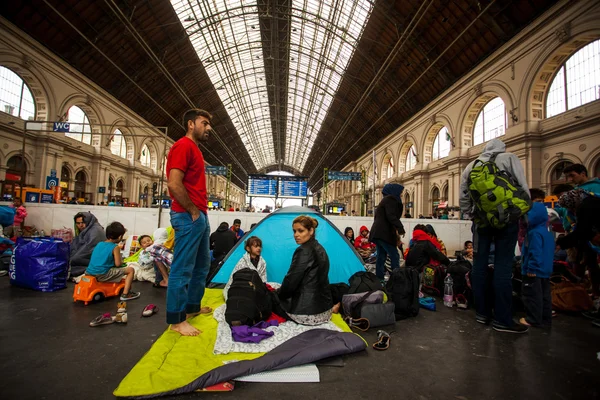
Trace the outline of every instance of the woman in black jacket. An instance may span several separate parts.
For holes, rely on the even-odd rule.
[[[316,325],[324,323],[330,320],[332,315],[332,301],[328,278],[329,268],[329,259],[325,250],[315,238],[315,232],[319,222],[315,219],[307,216],[299,216],[293,220],[293,230],[296,243],[300,245],[294,252],[290,268],[283,281],[278,293],[282,306],[292,320],[300,324],[309,325]]]

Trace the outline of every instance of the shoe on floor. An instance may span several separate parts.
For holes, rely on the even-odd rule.
[[[6,270],[0,270],[0,276],[4,276],[8,274],[8,271]]]
[[[120,300],[122,301],[126,301],[135,299],[139,298],[141,294],[140,292],[136,292],[130,291],[129,293],[120,295]]]
[[[491,322],[491,318],[478,314],[476,314],[476,322],[480,323],[481,324],[487,325]]]
[[[114,322],[112,317],[110,313],[105,313],[100,315],[93,320],[89,323],[90,327],[94,327],[102,325],[111,324]]]
[[[511,326],[505,326],[500,324],[494,323],[493,322],[492,327],[495,331],[509,333],[514,333],[518,334],[523,333],[527,333],[529,329],[527,326],[519,324],[520,323],[515,323]]]
[[[464,310],[468,309],[468,302],[465,296],[461,294],[457,294],[455,298],[455,301],[458,309],[462,309]]]
[[[153,304],[150,304],[146,306],[143,311],[142,314],[143,317],[149,317],[158,312],[158,308],[157,306]]]
[[[586,318],[592,320],[600,319],[600,311],[588,311],[586,312],[582,312],[581,315]]]
[[[127,311],[127,305],[126,301],[120,301],[117,305],[117,313],[122,313]]]
[[[377,333],[378,341],[372,345],[373,348],[377,350],[386,350],[389,348],[390,340],[390,335],[386,331],[380,330]]]
[[[122,313],[118,313],[112,318],[115,323],[124,324],[126,324],[128,320],[128,317],[126,312],[120,312]]]

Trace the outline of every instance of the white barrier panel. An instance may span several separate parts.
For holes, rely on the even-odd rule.
[[[76,213],[88,211],[94,214],[102,226],[114,221],[120,221],[131,235],[152,234],[158,226],[158,208],[141,208],[76,205],[60,204],[45,204],[25,203],[28,215],[25,221],[26,225],[33,226],[49,235],[52,229],[67,227],[73,228],[74,224],[73,218]],[[403,241],[407,246],[415,224],[431,224],[440,238],[444,241],[449,255],[453,255],[455,250],[462,250],[465,240],[472,240],[471,221],[453,220],[423,219],[401,219],[406,231]],[[241,228],[247,232],[250,228],[251,224],[260,222],[268,214],[239,212],[209,211],[209,221],[211,228],[211,232],[215,231],[221,222],[226,221],[231,226],[234,219],[238,218],[242,221]],[[328,216],[327,218],[343,233],[346,227],[351,227],[354,231],[356,237],[360,234],[359,228],[364,225],[370,229],[373,222],[373,217]],[[160,227],[166,227],[170,225],[169,210],[163,210]],[[1,204],[6,205],[11,204],[3,201]],[[288,233],[292,234],[291,225]]]

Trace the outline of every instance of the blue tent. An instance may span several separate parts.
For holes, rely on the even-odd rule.
[[[330,284],[343,282],[347,283],[350,276],[359,271],[365,271],[362,260],[354,248],[338,229],[328,220],[313,209],[296,206],[290,206],[278,210],[268,215],[240,240],[224,259],[220,268],[211,281],[216,284],[227,282],[235,266],[245,252],[244,245],[246,239],[252,236],[258,236],[263,241],[262,257],[266,260],[268,281],[281,283],[289,269],[294,251],[298,246],[293,237],[292,222],[298,215],[307,215],[317,219],[319,224],[316,230],[316,238],[325,249],[329,257],[330,263],[329,278]]]

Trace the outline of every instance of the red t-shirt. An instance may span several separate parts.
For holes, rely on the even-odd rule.
[[[207,213],[207,196],[204,159],[202,153],[196,143],[191,139],[187,137],[183,137],[176,142],[170,149],[167,159],[167,180],[172,169],[178,169],[184,172],[183,184],[192,203],[202,212]],[[172,201],[172,210],[176,212],[187,212],[177,201],[171,193],[170,194]]]

